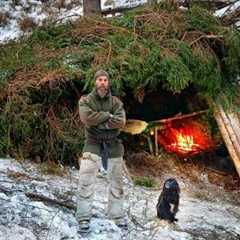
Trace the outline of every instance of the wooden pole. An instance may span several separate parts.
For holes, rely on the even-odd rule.
[[[158,127],[155,127],[154,129],[155,143],[155,156],[158,156],[159,151],[158,150]]]
[[[240,122],[236,113],[228,113],[227,116],[229,120],[230,122],[231,120],[231,124],[234,132],[237,138],[238,143],[240,143]]]
[[[152,124],[159,124],[157,123],[162,124],[166,123],[176,120],[180,120],[193,117],[199,115],[203,114],[209,111],[207,110],[200,110],[202,111],[195,112],[188,114],[180,115],[165,119],[162,119],[150,122]]]
[[[240,125],[236,115],[232,115],[228,113],[225,113],[225,112],[222,107],[218,105],[214,105],[214,115],[218,125],[224,141],[225,141],[226,146],[232,159],[239,176],[240,176],[240,151],[239,144],[240,146],[239,137],[239,131]],[[234,119],[234,125],[231,125],[231,123]],[[236,128],[235,130],[233,129]]]
[[[238,141],[238,137],[236,135],[234,131],[234,129],[232,125],[232,119],[229,119],[227,116],[227,112],[226,114],[220,105],[219,107],[220,113],[226,128],[228,132],[228,134],[231,140],[237,155],[238,155],[239,160],[240,162],[240,154],[239,149],[240,151],[240,142]]]
[[[150,136],[148,136],[147,139],[150,152],[153,156],[154,153],[153,152],[153,147],[152,142]]]

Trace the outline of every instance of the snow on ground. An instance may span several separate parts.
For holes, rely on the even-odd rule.
[[[8,16],[6,24],[0,25],[0,42],[6,42],[11,39],[16,39],[23,35],[25,31],[22,31],[19,24],[22,19],[31,18],[34,23],[40,26],[45,20],[50,19],[73,19],[78,17],[82,15],[82,7],[81,0],[78,1],[74,0],[68,0],[62,1],[63,5],[60,4],[61,1],[56,1],[52,0],[48,1],[38,0],[20,0],[16,1],[10,0],[2,0],[0,3],[0,13],[7,13]]]
[[[102,2],[101,0],[101,5],[102,9],[114,7],[132,7],[137,6],[141,4],[143,4],[147,2],[147,0],[103,0]]]
[[[142,240],[154,239],[179,240],[240,240],[240,206],[219,196],[225,191],[222,188],[217,190],[222,193],[217,197],[211,199],[211,201],[197,195],[188,194],[189,192],[198,191],[202,191],[196,186],[190,186],[180,178],[178,179],[181,188],[180,211],[176,214],[179,221],[175,224],[169,224],[156,218],[156,211],[155,207],[160,191],[159,189],[148,189],[141,187],[131,185],[128,180],[124,177],[125,204],[129,225],[129,231],[119,229],[113,222],[107,218],[105,211],[107,204],[107,184],[104,176],[99,175],[95,186],[96,190],[93,206],[93,217],[91,223],[92,232],[87,236],[80,236],[77,231],[78,225],[74,215],[74,211],[63,207],[31,199],[25,195],[28,192],[33,192],[50,198],[64,201],[75,206],[76,200],[78,177],[78,171],[75,169],[67,169],[67,173],[62,176],[43,175],[40,170],[39,165],[25,161],[20,163],[12,159],[0,159],[0,240],[27,240],[25,239],[34,240],[61,240],[65,239],[82,240],[99,240],[122,239],[131,240],[135,239]],[[210,186],[206,183],[205,190],[210,189]]]
[[[82,0],[50,0],[46,1],[42,0],[0,0],[0,19],[2,14],[7,14],[7,21],[4,25],[0,20],[0,44],[6,42],[12,39],[16,39],[27,33],[22,31],[19,24],[22,20],[30,17],[35,24],[40,25],[48,19],[63,20],[74,20],[83,14]],[[136,6],[144,3],[148,0],[118,0],[114,1],[110,0],[104,0],[106,1],[101,1],[102,9],[106,9],[116,7],[127,7]]]
[[[233,3],[223,8],[219,9],[216,11],[215,11],[214,15],[218,17],[222,17],[227,14],[232,12],[239,8],[240,10],[240,0],[236,1],[233,1]]]

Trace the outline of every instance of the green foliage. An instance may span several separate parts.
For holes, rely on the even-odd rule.
[[[125,27],[123,28],[133,29],[134,27],[134,19],[137,14],[141,14],[142,11],[141,8],[138,8],[138,9],[130,11],[127,11],[124,16],[125,17],[118,18],[120,17],[114,17],[111,21],[112,24],[116,26]]]
[[[47,70],[52,70],[57,69],[61,67],[61,63],[59,59],[57,59],[53,58],[55,59],[50,59],[49,61],[45,63],[44,68]]]
[[[13,71],[6,69],[8,70],[2,69],[0,69],[0,91],[6,87],[9,79],[13,76]]]
[[[159,77],[159,73],[161,61],[160,62],[161,56],[161,49],[153,44],[153,46],[149,48],[150,42],[148,46],[145,41],[138,46],[130,46],[130,50],[129,48],[130,53],[126,59],[126,63],[127,63],[125,67],[126,74],[125,79],[128,79],[128,85],[134,89],[140,86],[146,86],[149,84],[152,86],[157,86],[158,85],[160,80]]]
[[[70,46],[74,43],[74,38],[73,40],[70,34],[71,26],[68,22],[66,25],[49,25],[41,27],[34,29],[32,34],[30,38],[28,39],[28,43],[31,45],[38,44],[43,45],[51,49],[57,49],[64,48]]]
[[[109,72],[112,86],[117,95],[124,95],[126,90],[135,93],[136,89],[143,88],[147,91],[157,90],[161,91],[166,90],[175,93],[180,93],[191,85],[203,96],[225,103],[232,104],[236,95],[237,84],[236,80],[240,73],[240,33],[232,28],[223,27],[216,18],[206,10],[196,6],[185,12],[179,12],[175,6],[166,1],[149,8],[140,8],[133,11],[129,11],[123,16],[110,19],[81,19],[77,22],[58,25],[54,24],[34,29],[32,35],[15,43],[11,42],[5,45],[0,45],[0,118],[0,154],[12,153],[22,149],[25,156],[40,156],[42,160],[50,160],[57,161],[73,159],[82,149],[83,141],[83,129],[76,123],[77,101],[83,91],[90,91],[94,85],[93,77],[96,70],[103,68]],[[21,81],[16,84],[16,92],[6,101],[8,94],[8,82],[14,83],[19,80],[18,75]],[[25,81],[24,74],[33,69],[38,70],[32,80],[28,78],[35,74],[28,75],[26,81],[32,83],[19,89]],[[211,34],[218,37],[218,42],[222,42],[217,49],[213,47],[215,39],[205,39],[205,34]],[[50,77],[49,81],[43,82],[54,72],[60,72],[60,78]],[[144,180],[142,184],[151,185],[149,178]],[[225,52],[219,50],[220,45],[224,48]],[[166,27],[160,24],[166,20]]]
[[[0,44],[0,69],[4,69],[4,71],[8,72],[13,73],[19,69],[25,67],[29,67],[29,68],[34,65],[37,61],[37,57],[33,54],[33,50],[31,46],[23,42],[21,43],[22,42],[18,43],[10,43],[10,44],[6,46],[1,46]]]
[[[218,95],[220,90],[221,90],[222,84],[222,78],[220,70],[218,67],[216,60],[210,57],[208,58],[210,59],[204,59],[200,57],[196,57],[195,60],[196,67],[193,76],[195,84],[196,84],[201,92],[205,93],[206,97],[208,95],[214,98]]]
[[[238,30],[230,28],[228,29],[225,28],[223,31],[225,47],[226,47],[227,51],[226,55],[223,60],[225,67],[223,70],[223,77],[229,81],[236,81],[236,80],[240,74],[240,33]]]
[[[188,12],[187,10],[186,17],[186,30],[197,30],[205,32],[217,32],[219,26],[221,25],[217,22],[219,21],[207,10],[198,6],[192,6]]]
[[[186,65],[182,62],[180,58],[165,58],[162,62],[160,66],[161,76],[163,80],[165,80],[163,87],[173,92],[174,93],[178,93],[180,92],[188,86],[192,79],[192,75],[190,71]]]
[[[168,11],[169,12],[175,12],[177,10],[178,6],[177,1],[175,2],[171,0],[163,0],[158,2],[157,0],[155,1],[151,1],[153,2],[152,4],[154,9],[157,10],[161,10],[163,9]]]
[[[8,152],[9,147],[10,149],[10,145],[8,131],[10,127],[8,122],[6,121],[7,119],[3,113],[0,113],[0,133],[1,131],[0,140],[0,157],[5,157]]]
[[[48,174],[59,175],[59,176],[63,175],[63,169],[61,169],[59,165],[52,161],[45,161],[47,162],[43,162],[40,167],[41,172],[44,174]]]
[[[21,103],[17,102],[8,102],[6,105],[5,117],[8,121],[9,129],[9,133],[8,133],[11,138],[11,144],[17,146],[21,146],[28,143],[30,141],[34,141],[35,137],[39,135],[40,128],[42,132],[44,128],[42,125],[43,123],[40,118],[40,112],[39,105],[29,105],[27,104],[25,105]]]
[[[137,185],[146,187],[150,188],[155,187],[157,183],[156,182],[153,178],[147,177],[136,177],[134,180],[134,184]]]
[[[84,72],[89,70],[89,63],[91,63],[94,57],[94,54],[93,49],[88,48],[90,47],[86,47],[77,52],[68,54],[64,56],[63,55],[63,60],[62,60],[64,65],[67,69],[71,69],[76,71],[81,70],[84,74]]]

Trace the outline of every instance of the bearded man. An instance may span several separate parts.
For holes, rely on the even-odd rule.
[[[120,130],[126,123],[126,117],[122,102],[116,96],[112,96],[110,88],[110,82],[108,72],[100,70],[95,73],[95,86],[91,93],[86,96],[81,96],[79,103],[79,108],[80,118],[85,127],[85,142],[82,155],[79,173],[79,180],[78,199],[76,217],[79,223],[80,232],[90,232],[90,222],[92,214],[92,202],[95,191],[94,187],[96,180],[97,171],[102,167],[107,171],[109,184],[107,213],[109,218],[113,219],[119,227],[126,227],[127,225],[123,209],[123,185],[122,172],[124,148],[118,137]]]

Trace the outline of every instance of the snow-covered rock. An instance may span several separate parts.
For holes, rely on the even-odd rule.
[[[78,177],[78,170],[69,168],[64,176],[55,176],[42,174],[38,165],[27,161],[22,162],[18,162],[13,159],[0,159],[0,240],[33,240],[37,239],[42,240],[48,239],[55,240],[71,239],[76,240],[80,239],[103,240],[112,239],[116,240],[124,239],[128,240],[133,239],[144,240],[148,239],[199,240],[213,240],[211,239],[232,240],[239,239],[240,233],[240,206],[228,200],[222,196],[230,194],[221,189],[212,190],[210,185],[206,182],[205,190],[212,192],[218,196],[210,200],[200,197],[202,192],[197,186],[192,186],[178,178],[182,190],[180,202],[180,211],[176,214],[179,221],[175,224],[169,224],[156,218],[156,205],[160,190],[147,189],[139,186],[134,186],[124,177],[125,203],[125,207],[129,224],[129,230],[127,231],[118,228],[112,220],[108,219],[105,213],[107,202],[107,182],[104,176],[100,174],[97,180],[96,187],[96,192],[93,205],[93,217],[91,223],[92,232],[87,236],[82,237],[78,233],[78,224],[74,215],[74,210],[69,209],[58,205],[39,201],[27,197],[27,193],[36,193],[49,198],[64,201],[76,207],[76,201]],[[198,194],[190,194],[198,191]]]

